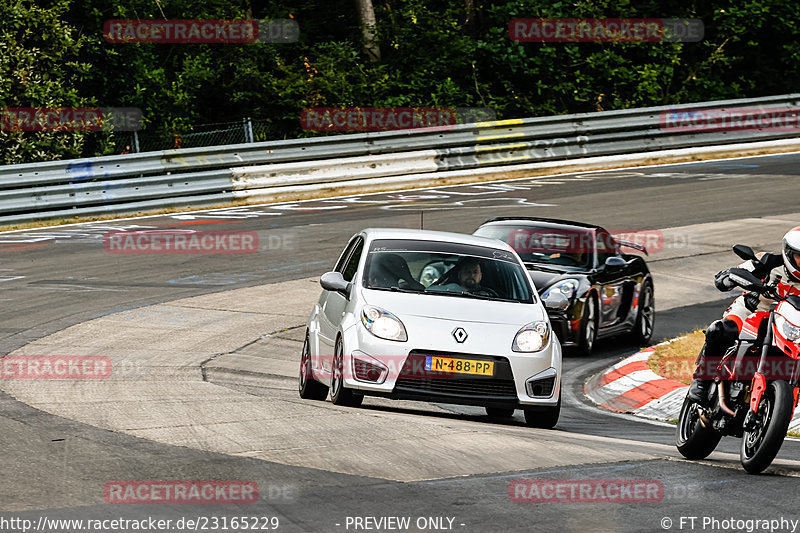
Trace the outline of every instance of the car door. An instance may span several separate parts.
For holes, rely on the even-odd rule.
[[[336,337],[340,329],[340,324],[348,302],[345,296],[335,291],[323,291],[323,299],[320,311],[320,349],[319,353],[323,371],[330,372],[335,346]],[[337,264],[335,271],[340,272],[346,281],[353,282],[364,247],[364,238],[356,235],[351,241]]]
[[[595,278],[598,290],[600,313],[599,326],[603,328],[615,325],[620,322],[620,311],[625,299],[626,283],[629,279],[630,275],[628,266],[616,268],[610,268],[605,265],[605,261],[610,257],[621,257],[619,247],[611,234],[604,230],[597,230],[595,238],[595,244],[597,264],[597,272]]]

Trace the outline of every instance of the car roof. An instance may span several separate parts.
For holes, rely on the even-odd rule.
[[[577,228],[597,230],[603,230],[602,226],[575,221],[541,217],[495,217],[481,224],[481,227],[489,225],[500,224],[504,224],[518,222],[524,225],[531,225],[528,223],[534,223],[538,226],[543,227],[554,227]]]
[[[506,251],[514,249],[507,244],[499,240],[490,238],[458,233],[427,230],[418,230],[399,228],[366,228],[361,233],[365,234],[366,240],[391,239],[422,240],[427,241],[437,241],[487,247],[498,249]]]

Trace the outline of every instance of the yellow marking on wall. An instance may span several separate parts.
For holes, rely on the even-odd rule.
[[[486,127],[487,128],[507,126],[516,125],[522,125],[522,119],[505,119],[507,120],[492,121],[480,122],[476,122],[475,125],[480,128]]]

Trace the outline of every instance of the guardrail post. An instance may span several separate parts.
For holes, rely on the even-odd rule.
[[[245,138],[245,142],[250,143],[254,143],[254,137],[251,118],[249,117],[243,119],[244,134]]]

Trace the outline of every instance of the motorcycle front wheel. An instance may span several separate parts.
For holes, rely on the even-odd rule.
[[[776,456],[785,438],[793,413],[793,398],[792,389],[786,381],[770,381],[762,395],[755,415],[756,419],[755,427],[744,431],[740,453],[741,464],[748,473],[755,474],[760,473],[768,467]]]
[[[676,445],[680,453],[688,459],[697,460],[705,458],[713,452],[721,439],[722,435],[711,427],[704,427],[700,420],[699,414],[700,405],[687,397],[684,401],[679,417],[676,430]]]

